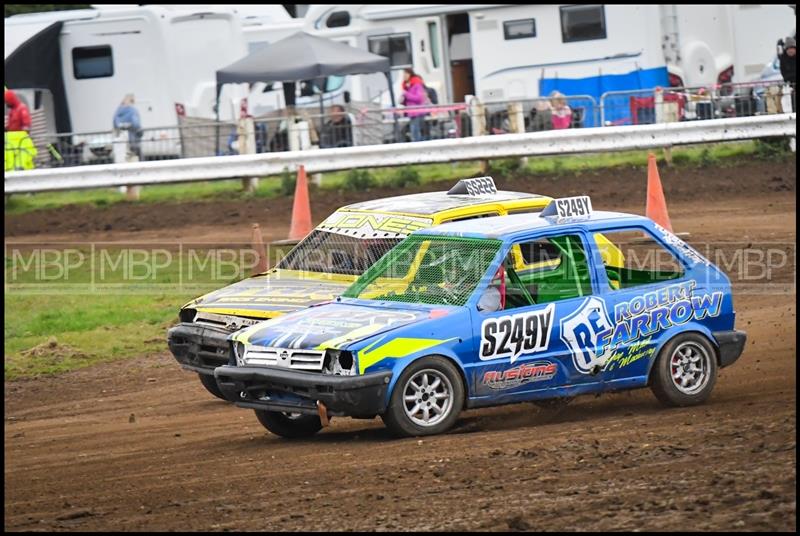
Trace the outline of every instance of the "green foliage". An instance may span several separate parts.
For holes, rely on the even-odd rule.
[[[522,170],[521,160],[518,158],[509,158],[505,159],[493,160],[490,163],[491,172],[500,176],[508,178],[516,177]]]
[[[284,169],[280,176],[280,192],[282,196],[290,196],[294,195],[296,184],[296,176],[289,172],[288,168],[284,168]]]
[[[718,164],[719,159],[716,155],[712,153],[708,147],[704,147],[699,156],[699,160],[700,166],[705,167],[710,167]]]
[[[354,169],[347,173],[342,184],[342,188],[347,191],[362,191],[370,189],[376,185],[376,181],[372,174],[367,170],[360,170]]]
[[[388,178],[387,183],[390,186],[397,188],[404,188],[408,186],[413,186],[421,184],[421,176],[416,170],[408,166],[406,166],[397,170]]]
[[[755,140],[755,155],[758,160],[780,160],[786,157],[790,150],[788,138],[780,137],[776,138],[760,138]]]

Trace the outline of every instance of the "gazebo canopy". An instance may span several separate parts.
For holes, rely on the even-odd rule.
[[[217,86],[227,83],[260,82],[292,82],[335,76],[381,72],[388,73],[390,69],[389,59],[330,39],[314,36],[301,31],[258,50],[228,66],[216,72]]]

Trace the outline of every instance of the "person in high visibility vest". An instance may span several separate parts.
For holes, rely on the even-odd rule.
[[[4,95],[5,102],[9,109],[5,127],[4,148],[4,165],[6,171],[29,169],[34,169],[34,161],[37,151],[28,133],[31,127],[31,117],[27,106],[19,98],[13,90],[5,88]]]

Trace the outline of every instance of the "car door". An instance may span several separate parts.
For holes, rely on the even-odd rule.
[[[633,381],[643,381],[647,375],[662,333],[671,326],[669,311],[670,304],[690,297],[696,282],[688,280],[685,267],[674,255],[642,227],[621,227],[592,234],[598,248],[603,247],[603,241],[610,241],[620,252],[619,263],[613,265],[604,257],[599,283],[601,296],[608,308],[609,317],[613,330],[602,338],[599,350],[603,360],[603,379],[609,387]]]
[[[586,253],[586,237],[582,232],[574,231],[517,242],[509,250],[519,249],[524,255],[531,254],[526,260],[527,269],[517,274],[513,253],[509,253],[502,268],[484,292],[486,296],[493,294],[503,296],[495,310],[491,310],[491,300],[482,296],[478,304],[485,303],[485,309],[472,311],[472,324],[477,358],[471,374],[473,391],[477,397],[484,397],[498,402],[520,400],[540,396],[541,391],[552,390],[553,396],[565,396],[564,388],[599,383],[598,372],[593,354],[599,333],[610,328],[607,311],[595,295],[592,265]]]

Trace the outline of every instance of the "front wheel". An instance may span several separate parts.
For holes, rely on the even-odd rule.
[[[202,384],[208,392],[216,397],[221,399],[226,400],[225,396],[219,388],[217,384],[216,379],[214,375],[209,375],[197,373]]]
[[[289,439],[304,438],[312,436],[318,432],[322,427],[319,416],[315,415],[308,415],[296,413],[290,413],[261,410],[254,410],[259,421],[266,429],[272,433]]]
[[[440,357],[425,357],[412,363],[403,371],[394,388],[387,411],[380,417],[393,434],[400,436],[412,436],[431,435],[441,433],[451,428],[457,419],[464,402],[464,388],[458,369],[447,359]]]
[[[708,399],[715,384],[718,371],[715,349],[707,338],[698,333],[685,333],[676,336],[665,344],[658,356],[653,373],[651,388],[657,399],[665,405],[682,407],[703,403]]]

